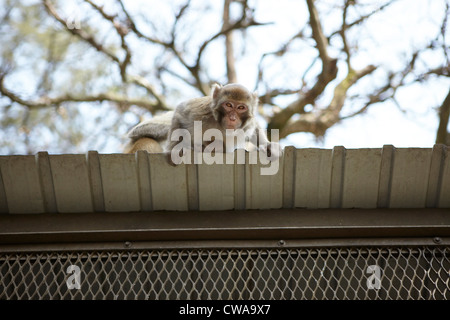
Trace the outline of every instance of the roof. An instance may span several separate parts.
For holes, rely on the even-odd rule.
[[[396,148],[390,145],[378,148],[347,149],[341,146],[328,149],[286,147],[280,160],[278,169],[274,175],[261,175],[261,168],[268,167],[260,163],[250,165],[248,152],[245,164],[184,164],[174,167],[168,165],[164,154],[149,154],[141,150],[134,154],[100,154],[93,150],[85,154],[72,154],[50,155],[46,152],[40,152],[35,155],[22,155],[0,156],[0,213],[57,213],[126,212],[237,210],[295,208],[450,208],[450,148],[442,145],[436,145],[432,148]]]

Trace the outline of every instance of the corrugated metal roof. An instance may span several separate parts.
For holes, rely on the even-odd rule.
[[[261,175],[262,164],[195,164],[173,167],[168,165],[164,154],[149,154],[140,150],[135,154],[100,154],[94,151],[83,154],[50,155],[44,152],[29,156],[20,155],[0,156],[0,213],[11,213],[130,212],[170,210],[184,211],[193,210],[228,210],[298,208],[450,208],[450,166],[449,147],[437,144],[432,148],[397,148],[387,145],[382,148],[358,149],[349,149],[339,146],[332,149],[296,149],[292,147],[285,148],[277,173],[273,175]]]

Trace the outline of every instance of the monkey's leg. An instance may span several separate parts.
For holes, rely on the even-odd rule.
[[[126,148],[125,153],[134,153],[139,150],[142,150],[147,151],[150,153],[162,153],[163,151],[162,147],[161,146],[158,142],[153,139],[145,137],[141,138],[140,138]]]

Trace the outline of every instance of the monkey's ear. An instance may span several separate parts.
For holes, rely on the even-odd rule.
[[[220,90],[223,87],[219,84],[215,83],[212,87],[211,91],[211,95],[213,99],[216,99],[218,97]]]
[[[257,91],[254,91],[252,94],[253,97],[256,103],[259,104],[259,96]]]

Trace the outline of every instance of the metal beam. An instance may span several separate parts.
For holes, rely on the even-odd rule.
[[[429,239],[450,237],[450,209],[331,209],[315,210],[293,209],[273,210],[171,212],[125,213],[102,213],[19,215],[0,215],[0,244],[74,243],[83,242],[168,241],[233,240],[282,240],[366,238],[413,238],[424,237]]]

